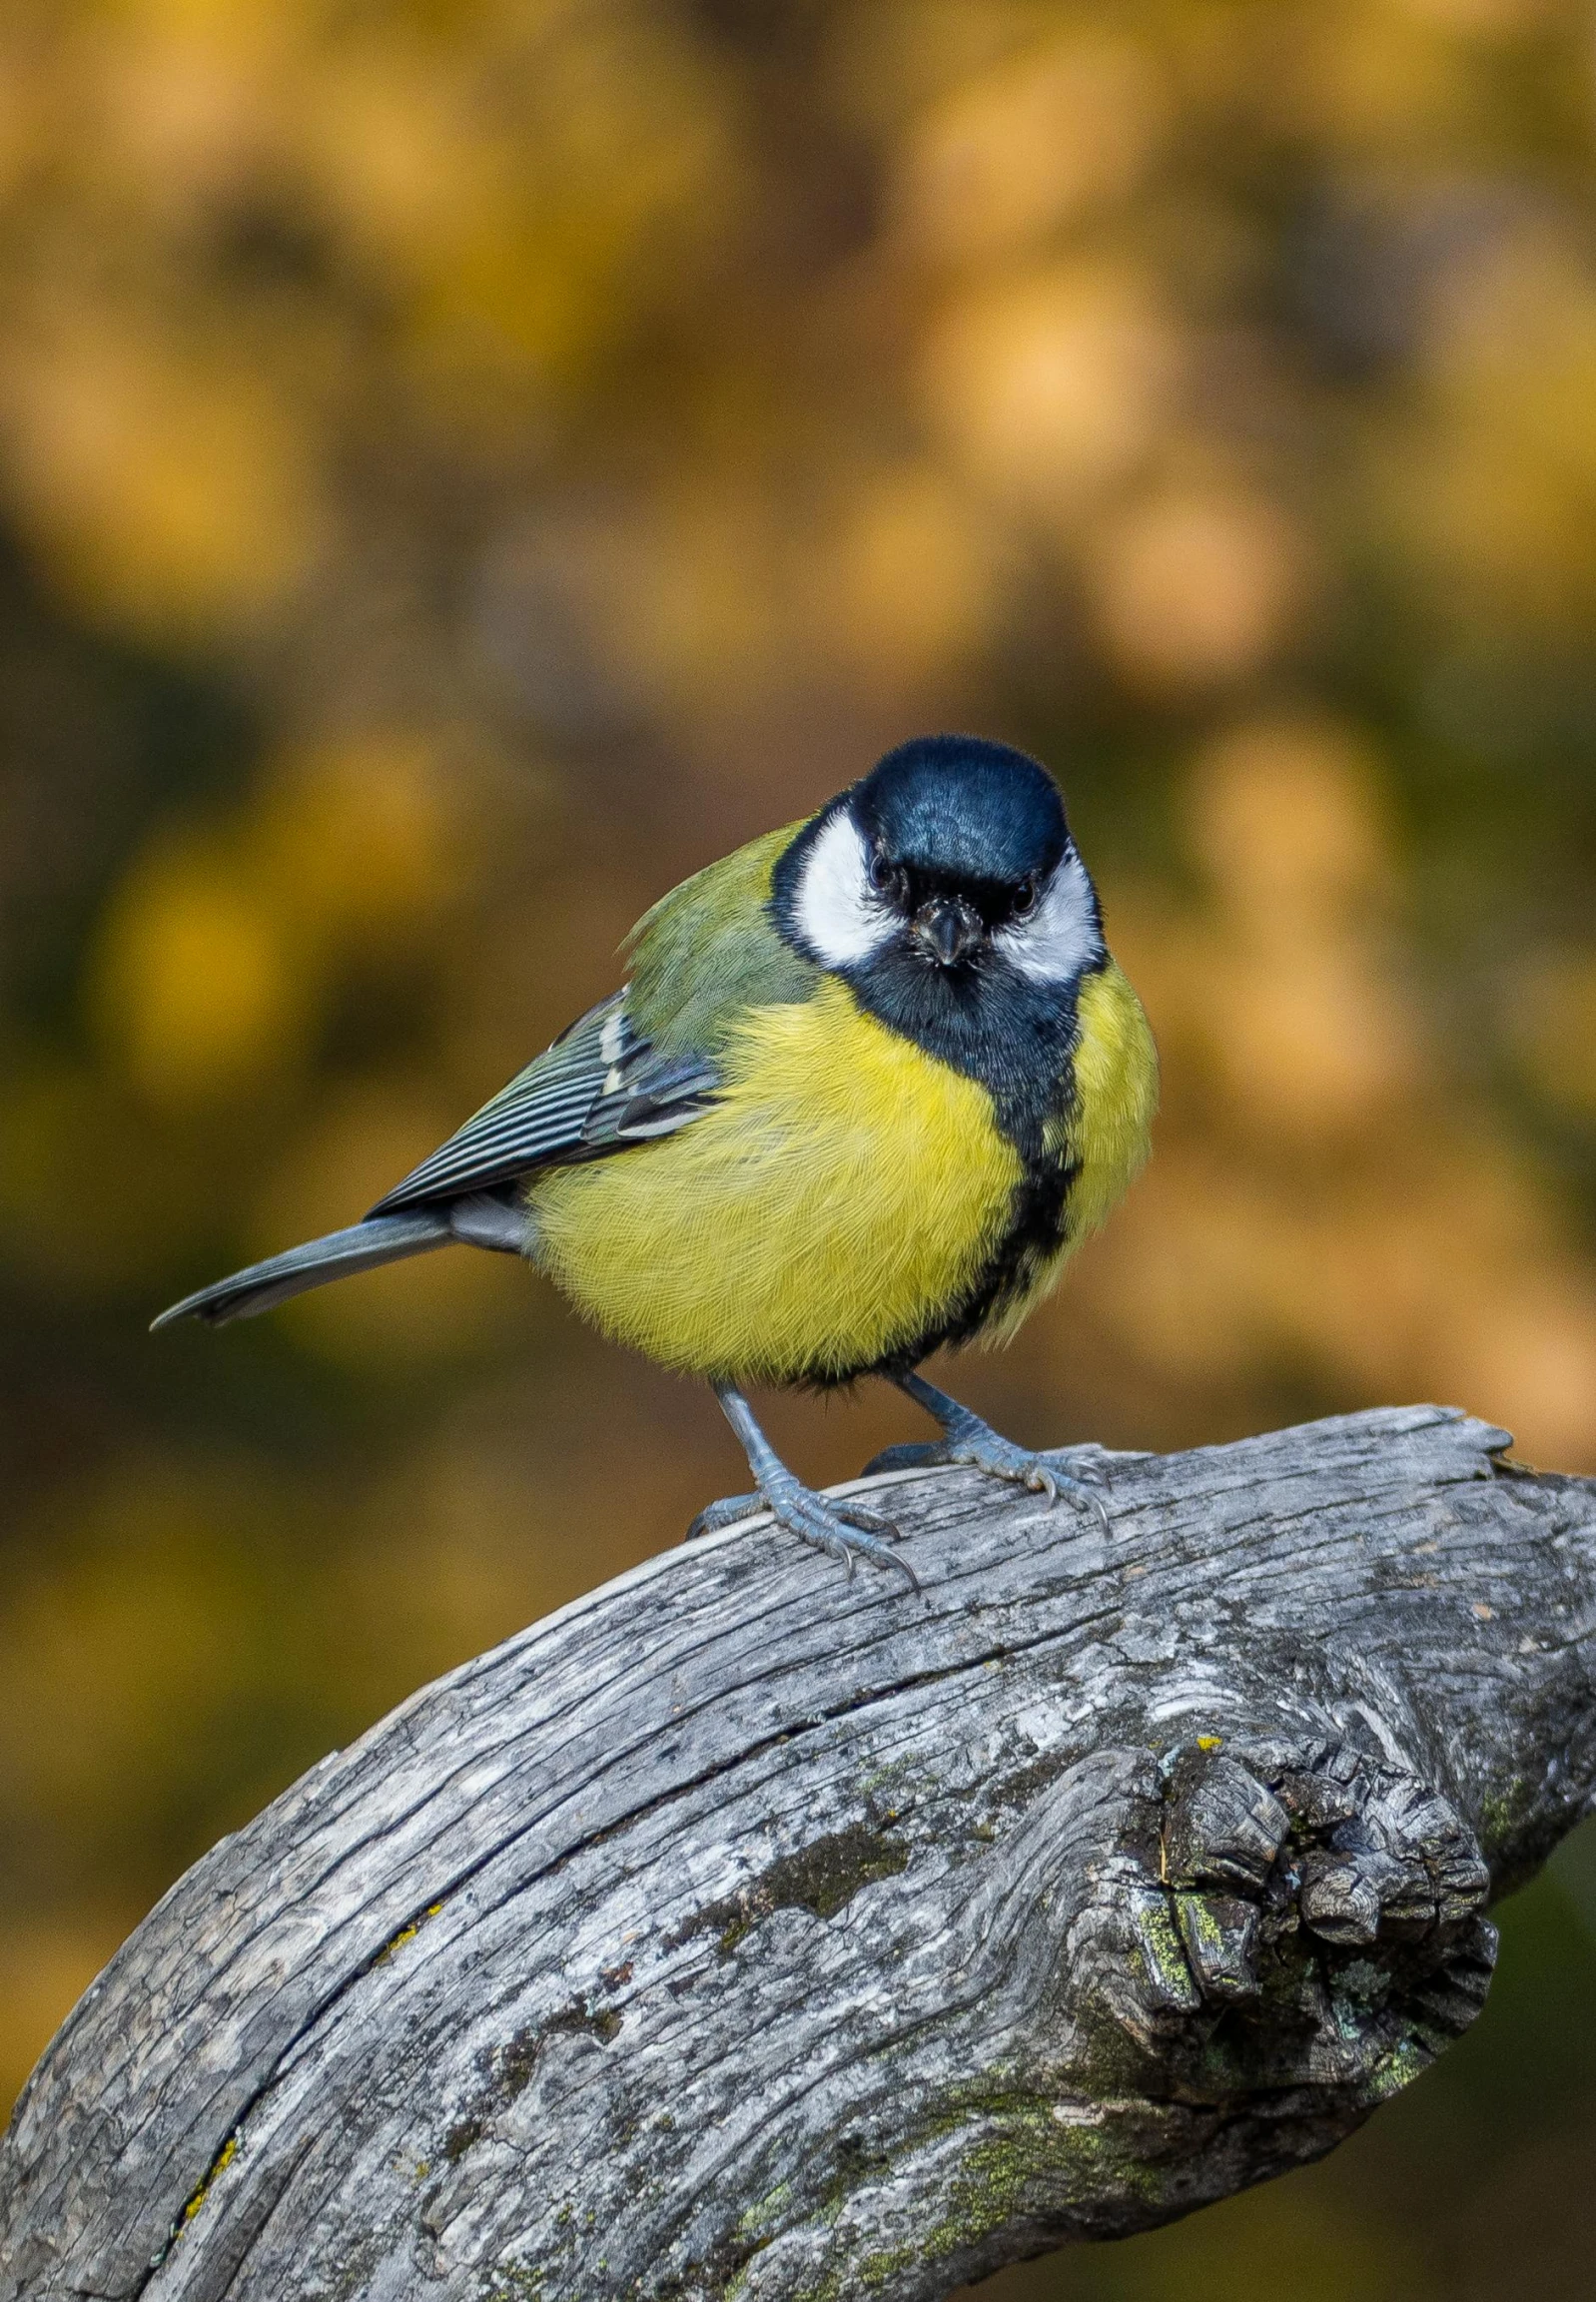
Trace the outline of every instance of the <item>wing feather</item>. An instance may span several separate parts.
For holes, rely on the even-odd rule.
[[[675,1131],[707,1110],[721,1082],[714,1064],[701,1054],[659,1053],[632,1030],[623,990],[588,1011],[370,1211],[374,1215],[495,1188],[541,1165],[593,1158]]]

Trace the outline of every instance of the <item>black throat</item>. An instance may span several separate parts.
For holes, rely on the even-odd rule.
[[[1078,985],[1038,983],[988,949],[968,964],[944,969],[908,950],[891,946],[861,968],[839,971],[860,1005],[885,1025],[992,1093],[998,1125],[1013,1142],[1029,1171],[1044,1161],[1046,1125],[1066,1110],[1073,1096],[1073,1058],[1078,1032]]]

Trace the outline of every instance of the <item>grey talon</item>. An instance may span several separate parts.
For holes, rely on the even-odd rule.
[[[697,1512],[682,1538],[685,1542],[720,1530],[744,1519],[769,1510],[769,1506],[763,1494],[755,1493],[718,1499]]]
[[[922,1587],[912,1567],[883,1538],[896,1538],[899,1530],[889,1521],[857,1503],[834,1504],[804,1485],[774,1452],[742,1394],[728,1383],[715,1386],[722,1408],[741,1442],[759,1487],[758,1497],[736,1498],[709,1506],[694,1522],[690,1532],[706,1532],[731,1523],[751,1507],[767,1509],[778,1525],[843,1563],[852,1581],[860,1556],[901,1575],[917,1593]]]
[[[894,1447],[877,1456],[869,1468],[879,1470],[936,1464],[954,1464],[967,1466],[1046,1495],[1051,1509],[1066,1492],[1096,1512],[1106,1535],[1111,1531],[1107,1506],[1086,1482],[1052,1466],[1038,1453],[1021,1447],[991,1428],[981,1417],[910,1370],[892,1376],[899,1388],[939,1422],[945,1435],[942,1441],[921,1447]]]

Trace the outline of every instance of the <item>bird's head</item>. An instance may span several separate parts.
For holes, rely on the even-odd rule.
[[[1031,987],[1071,986],[1104,955],[1097,893],[1072,840],[1060,792],[1046,769],[1016,749],[973,737],[941,735],[916,739],[887,754],[866,777],[833,800],[796,839],[776,871],[775,914],[789,940],[821,965],[864,986],[895,984],[918,1007],[944,997],[963,998],[1017,976]]]

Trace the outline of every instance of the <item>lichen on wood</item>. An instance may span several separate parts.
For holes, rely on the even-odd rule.
[[[1590,1805],[1596,1781],[1596,1485],[1505,1465],[1506,1435],[1439,1408],[1368,1413],[1175,1457],[1102,1455],[1112,1525],[956,1470],[883,1479],[924,1590],[842,1576],[759,1521],[660,1557],[426,1689],[195,1866],[114,1958],[43,2058],[0,2145],[0,2302],[56,2296],[247,2302],[279,2297],[811,2302],[861,2294],[928,2302],[1006,2262],[1070,2241],[1139,2231],[1325,2151],[1428,2063],[1479,2009],[1495,1952],[1487,1900],[1528,1875]]]

